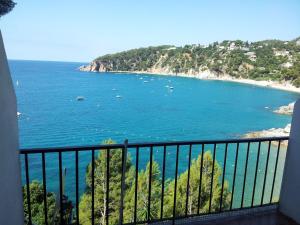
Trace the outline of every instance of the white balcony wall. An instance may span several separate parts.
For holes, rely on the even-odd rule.
[[[21,184],[20,166],[18,150],[19,146],[18,139],[18,132],[17,109],[16,98],[9,70],[1,32],[0,33],[0,225],[19,225],[24,224],[23,208],[23,204]]]
[[[282,213],[296,221],[298,223],[300,223],[300,99],[295,103],[293,116],[292,121],[290,137],[289,141],[289,145],[287,151],[283,178],[280,199],[280,204],[279,208]]]

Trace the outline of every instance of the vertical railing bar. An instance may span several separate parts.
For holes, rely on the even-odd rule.
[[[135,193],[134,202],[135,200],[134,207],[134,224],[136,224],[137,220],[137,200],[138,194],[137,196],[138,186],[138,180],[139,164],[139,147],[136,147],[136,163],[135,184]]]
[[[260,154],[261,146],[261,142],[259,141],[258,151],[257,156],[256,163],[255,172],[254,183],[252,195],[251,207],[253,207],[254,203],[255,192],[256,190],[257,176],[259,164]]]
[[[45,224],[48,225],[48,221],[47,212],[48,212],[47,207],[47,196],[46,181],[46,177],[45,160],[45,154],[43,151],[42,156],[42,166],[43,182],[43,191],[44,207],[44,216]]]
[[[29,174],[28,159],[28,155],[26,152],[25,157],[25,163],[26,183],[27,199],[28,216],[28,221],[30,225],[32,224],[31,209],[30,195],[30,191]]]
[[[204,152],[205,146],[206,145],[202,144],[202,151],[201,156],[200,169],[199,174],[200,172],[199,182],[199,186],[198,201],[197,214],[201,213],[200,212],[200,205],[201,195],[202,181],[203,165]]]
[[[279,139],[278,143],[277,156],[276,155],[275,169],[273,179],[271,193],[270,199],[270,203],[272,203],[273,197],[274,188],[275,184],[276,176],[278,164],[278,162],[280,150],[281,141]]]
[[[109,188],[110,172],[110,150],[109,148],[105,151],[107,151],[106,158],[106,213],[105,211],[106,215],[106,225],[110,224],[109,223]]]
[[[95,169],[95,150],[92,150],[92,169],[91,173],[92,183],[92,225],[94,225],[95,221],[94,222],[95,218],[95,209],[94,211],[95,205],[95,198],[94,200],[95,192],[95,181],[94,177]]]
[[[216,151],[216,144],[214,144],[214,147],[213,160],[212,170],[211,179],[210,195],[209,204],[209,213],[211,213],[211,206],[212,200],[213,190],[213,186],[214,170],[215,165]]]
[[[244,174],[243,187],[242,192],[241,207],[242,209],[244,206],[244,201],[245,187],[247,176],[248,162],[249,156],[250,142],[248,142],[247,150],[246,159]]]
[[[270,153],[271,141],[269,141],[268,148],[267,158],[265,170],[263,185],[263,188],[261,200],[261,207],[263,204],[264,196],[265,192],[265,188],[268,171],[266,170],[268,170],[269,160]]]
[[[60,195],[60,224],[64,224],[63,211],[63,188],[62,167],[62,152],[59,152],[59,181],[60,189],[59,187]]]
[[[148,204],[147,217],[147,221],[149,222],[151,218],[151,214],[150,216],[151,210],[151,190],[152,186],[151,188],[152,182],[152,171],[153,155],[153,146],[151,146],[150,149],[150,161],[149,176],[149,188],[148,192],[149,190],[148,197]]]
[[[79,173],[78,169],[79,171],[78,164],[78,151],[76,151],[75,154],[75,162],[76,178],[76,191],[75,189],[76,193],[76,221],[77,225],[79,225]]]
[[[163,214],[164,200],[164,194],[165,178],[165,174],[166,158],[166,146],[164,146],[163,157],[163,161],[162,176],[162,183],[161,198],[161,212],[160,216],[161,220],[163,218]]]
[[[176,203],[177,187],[177,183],[178,169],[179,153],[179,145],[177,145],[176,152],[176,158],[175,173],[175,178],[174,191],[174,195],[173,210],[172,224],[175,224],[176,210]]]
[[[188,158],[189,156],[188,165],[188,174],[186,194],[186,203],[185,216],[187,216],[188,209],[189,195],[190,178],[190,172],[191,160],[191,156],[192,146],[190,143],[189,148],[189,154]]]
[[[236,178],[237,164],[238,159],[239,147],[239,143],[237,143],[236,154],[235,158],[235,162],[234,166],[235,165],[233,178],[232,191],[231,197],[230,210],[232,210],[233,204],[233,200],[235,188],[235,182]]]
[[[223,172],[222,181],[221,195],[220,198],[220,206],[219,210],[220,212],[222,211],[223,195],[224,190],[224,186],[226,171],[226,167],[227,155],[228,147],[228,143],[226,143],[224,158]]]
[[[125,178],[126,168],[127,156],[128,140],[125,140],[124,143],[124,148],[122,148],[122,167],[121,184],[121,193],[120,202],[119,219],[119,223],[120,225],[123,224],[123,212],[124,204],[125,186]]]

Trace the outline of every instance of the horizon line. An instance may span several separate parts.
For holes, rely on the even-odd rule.
[[[38,59],[18,59],[8,58],[8,61],[31,61],[46,62],[58,62],[73,63],[88,63],[90,62],[75,61],[58,60],[54,60]]]

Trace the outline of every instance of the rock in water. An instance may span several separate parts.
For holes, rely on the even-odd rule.
[[[287,115],[292,115],[294,108],[294,106],[295,102],[293,102],[289,104],[288,105],[279,107],[277,110],[274,110],[275,113]]]
[[[244,135],[245,138],[259,138],[276,137],[282,137],[289,136],[290,134],[291,124],[287,124],[286,127],[282,128],[272,128],[267,130],[257,131],[251,132]],[[289,142],[285,141],[280,142],[284,145],[288,145],[286,144]]]

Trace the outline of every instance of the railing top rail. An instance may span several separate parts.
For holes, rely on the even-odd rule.
[[[255,142],[278,141],[282,141],[289,140],[289,136],[284,136],[280,137],[274,137],[252,138],[230,139],[208,140],[204,140],[182,141],[159,142],[149,142],[133,143],[129,143],[125,145],[128,147],[126,148],[147,147],[171,146],[184,145],[191,145],[214,144],[226,144],[242,143]],[[76,151],[99,150],[108,149],[115,149],[124,148],[125,144],[105,144],[103,145],[80,146],[55,147],[43,148],[35,148],[21,149],[19,154],[47,153],[67,152]]]

